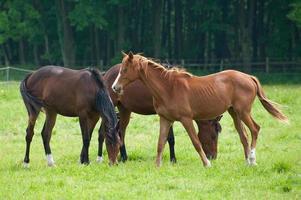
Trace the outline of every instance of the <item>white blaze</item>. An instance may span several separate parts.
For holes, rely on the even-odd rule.
[[[118,81],[120,77],[120,70],[118,74],[118,75],[114,82],[112,86],[113,91],[115,91],[114,88]]]

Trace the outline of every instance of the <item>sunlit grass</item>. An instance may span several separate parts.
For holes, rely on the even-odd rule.
[[[22,164],[25,148],[25,131],[27,120],[27,114],[20,95],[17,83],[0,84],[0,199],[160,199],[301,199],[301,85],[274,85],[264,86],[267,96],[271,99],[283,105],[283,109],[290,119],[290,125],[282,124],[273,119],[263,108],[257,99],[254,105],[253,116],[261,128],[257,148],[257,167],[249,167],[245,165],[242,146],[228,114],[225,114],[221,122],[223,130],[219,140],[219,152],[217,160],[213,162],[213,167],[209,169],[204,169],[185,131],[179,123],[175,123],[176,153],[178,164],[170,165],[168,148],[165,148],[163,166],[159,169],[154,166],[159,127],[157,116],[147,116],[133,115],[127,131],[126,142],[129,157],[129,161],[125,164],[121,163],[117,166],[109,167],[106,153],[104,164],[97,164],[95,160],[97,153],[97,130],[95,130],[90,148],[90,158],[92,162],[89,166],[80,166],[78,162],[81,146],[81,137],[78,122],[75,118],[58,117],[51,141],[52,150],[56,164],[56,168],[48,168],[46,164],[40,131],[44,120],[44,114],[40,115],[36,126],[30,154],[31,161],[29,169],[23,169]]]

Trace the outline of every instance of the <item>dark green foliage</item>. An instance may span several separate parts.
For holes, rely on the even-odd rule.
[[[67,65],[74,67],[111,65],[120,62],[120,51],[144,52],[146,56],[164,59],[168,59],[170,63],[180,63],[180,59],[202,63],[218,63],[222,60],[237,60],[244,64],[240,68],[246,71],[250,70],[250,63],[265,59],[266,57],[283,59],[293,61],[300,59],[301,51],[301,3],[295,0],[271,0],[267,1],[251,0],[201,0],[197,1],[187,0],[158,0],[154,1],[148,0],[89,0],[69,1],[57,0],[53,1],[39,0],[3,0],[0,4],[0,65],[27,64],[33,66],[39,66],[48,64]]]

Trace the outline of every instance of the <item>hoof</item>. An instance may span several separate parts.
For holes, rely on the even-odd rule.
[[[52,155],[51,154],[47,154],[46,157],[47,161],[47,165],[50,167],[54,167],[55,165],[55,163]]]
[[[48,167],[56,167],[55,163],[47,163]]]
[[[257,166],[256,160],[250,159],[251,158],[247,159],[246,160],[246,165],[249,166]]]
[[[212,166],[210,161],[208,160],[207,164],[204,165],[205,168],[211,168]]]
[[[28,169],[30,167],[29,163],[23,162],[23,168]]]
[[[176,158],[171,158],[170,161],[171,164],[176,164],[177,162]]]
[[[97,156],[96,162],[98,163],[102,163],[104,161],[102,157],[103,156]]]

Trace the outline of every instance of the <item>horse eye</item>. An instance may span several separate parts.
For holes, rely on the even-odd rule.
[[[126,73],[127,72],[127,68],[124,68],[123,71],[123,73]]]

